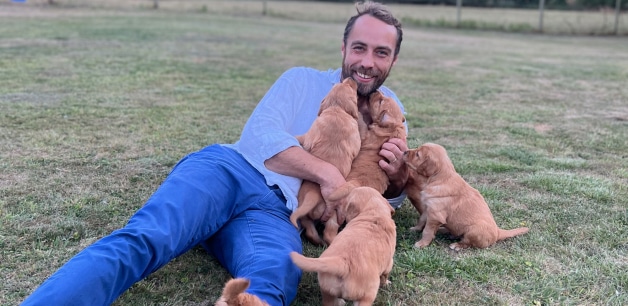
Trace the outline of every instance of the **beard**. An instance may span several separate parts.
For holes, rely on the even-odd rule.
[[[358,85],[357,93],[362,96],[368,96],[372,93],[376,91],[384,82],[389,74],[390,70],[385,71],[381,71],[375,68],[368,69],[364,69],[361,67],[352,67],[349,65],[345,64],[343,59],[343,62],[341,76],[341,81],[348,77],[352,77],[353,73],[358,72],[369,75],[373,75],[373,82],[367,84],[361,83],[356,80],[356,82]]]

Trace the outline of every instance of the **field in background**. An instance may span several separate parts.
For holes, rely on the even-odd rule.
[[[0,3],[0,273],[5,277],[0,290],[0,305],[16,305],[68,259],[95,240],[124,225],[184,155],[212,143],[229,143],[238,139],[243,124],[263,94],[286,68],[302,65],[323,69],[339,67],[343,21],[353,12],[352,6],[316,6],[316,10],[337,13],[337,22],[277,18],[273,15],[213,13],[210,9],[173,10],[128,7],[123,10],[82,5],[36,6],[27,6]],[[484,195],[498,224],[504,228],[530,226],[530,233],[483,250],[449,251],[449,238],[440,235],[428,248],[418,250],[411,247],[420,235],[409,231],[418,215],[408,202],[394,216],[399,231],[391,286],[381,290],[375,305],[628,305],[628,45],[623,37],[556,36],[406,27],[400,57],[387,82],[405,104],[411,148],[427,141],[445,145],[459,173]],[[197,305],[215,301],[229,275],[200,248],[195,248],[131,287],[113,305]],[[321,305],[315,274],[305,274],[294,305]],[[323,250],[304,242],[306,254],[316,256]]]
[[[162,0],[158,2],[159,9],[174,11],[191,11],[235,15],[260,15],[265,12],[269,16],[298,20],[344,22],[347,15],[354,11],[352,5],[347,3],[334,3],[303,1],[224,0]],[[540,16],[538,9],[489,9],[463,7],[459,26],[464,29],[496,30],[514,32],[534,32],[539,30]],[[615,34],[615,13],[611,8],[597,11],[569,11],[545,10],[543,17],[543,32],[550,34],[604,35]],[[443,6],[390,4],[391,9],[407,24],[428,27],[442,27],[451,28],[457,26],[457,11],[455,7]],[[154,2],[150,0],[110,0],[54,0],[60,6],[122,9],[153,8]],[[628,19],[624,13],[620,15],[617,27],[617,35],[628,35]],[[28,0],[27,5],[35,6],[46,5],[47,0]]]

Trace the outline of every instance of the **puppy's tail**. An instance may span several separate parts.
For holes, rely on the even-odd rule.
[[[291,258],[294,263],[303,270],[309,272],[320,272],[327,273],[335,275],[342,276],[346,275],[348,269],[346,265],[342,259],[337,257],[326,257],[312,258],[306,257],[296,252],[291,252],[290,255]]]
[[[530,229],[526,227],[521,227],[515,229],[507,230],[499,229],[498,232],[498,236],[497,240],[501,240],[509,238],[527,233]]]
[[[303,181],[301,188],[299,191],[297,199],[298,201],[298,206],[296,210],[291,214],[290,219],[293,225],[298,228],[299,227],[297,221],[315,209],[316,207],[320,203],[324,204],[322,196],[320,192],[320,186],[312,182],[308,181]]]

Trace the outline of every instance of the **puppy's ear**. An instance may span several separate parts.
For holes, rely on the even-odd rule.
[[[348,182],[343,185],[337,189],[329,196],[327,200],[332,201],[340,201],[338,200],[346,201],[346,198],[354,188],[358,187],[356,186],[352,182]]]
[[[418,153],[421,155],[418,155],[419,159],[421,162],[421,173],[427,176],[431,176],[436,174],[440,172],[442,165],[442,161],[439,155],[434,151],[433,146],[429,145],[425,145],[420,147]]]
[[[388,115],[385,111],[380,118],[378,122],[375,122],[369,125],[369,131],[376,136],[383,137],[393,137],[395,130],[395,125],[394,120],[391,120],[392,116]]]
[[[359,214],[362,209],[362,205],[369,203],[369,200],[365,198],[365,193],[361,192],[363,187],[353,187],[349,193],[343,200],[339,206],[338,211],[343,214],[347,222],[355,218]],[[355,190],[360,189],[357,191]]]
[[[382,93],[378,90],[370,94],[369,99],[369,103],[372,103],[376,101],[379,102],[383,97]]]
[[[393,123],[394,118],[388,113],[389,112],[385,110],[380,114],[379,118],[379,122],[378,122],[380,126],[387,126]]]
[[[319,112],[318,112],[317,116],[320,116],[323,111],[323,110],[327,108],[329,103],[325,100],[327,100],[326,98],[322,100],[319,108]]]

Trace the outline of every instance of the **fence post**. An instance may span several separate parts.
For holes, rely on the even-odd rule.
[[[544,8],[545,0],[540,0],[539,7],[539,30],[542,34],[543,32],[543,24]]]
[[[461,12],[462,0],[456,0],[457,13],[456,18],[456,27],[460,27],[461,19]]]
[[[616,0],[615,19],[614,27],[614,31],[615,35],[619,35],[619,30],[618,26],[619,24],[619,20],[621,8],[621,0]]]

